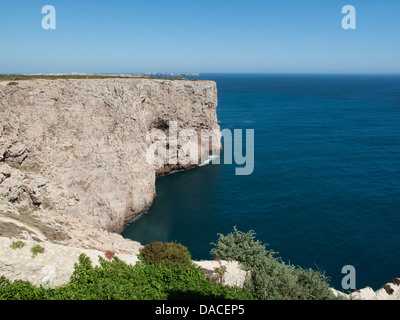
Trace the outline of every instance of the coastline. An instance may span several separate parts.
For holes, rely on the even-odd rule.
[[[0,129],[0,214],[10,233],[0,234],[0,239],[6,243],[3,249],[9,254],[10,239],[20,239],[45,245],[63,250],[95,250],[94,254],[100,255],[107,251],[114,251],[117,255],[134,261],[141,244],[124,238],[119,233],[126,224],[144,213],[152,205],[155,195],[155,177],[189,169],[197,166],[166,166],[153,167],[146,163],[144,153],[148,145],[145,138],[146,132],[152,128],[164,128],[165,122],[177,118],[181,121],[180,128],[219,129],[216,113],[217,101],[216,83],[211,81],[186,81],[112,78],[108,79],[94,79],[24,80],[16,84],[0,83],[2,121]],[[15,272],[14,267],[24,268],[24,264],[3,260],[1,269],[25,278],[34,271]],[[28,265],[40,273],[44,267],[59,263],[53,259],[38,265],[40,259],[29,261]],[[367,296],[374,299],[370,289],[360,289],[360,297]],[[387,297],[380,291],[375,298],[396,298],[397,294]],[[54,266],[46,269],[50,273],[58,269]],[[69,253],[72,260],[76,259],[76,254]],[[60,261],[61,271],[65,262]],[[356,294],[347,297],[355,298]]]
[[[220,132],[216,114],[217,100],[216,82],[208,81],[109,78],[105,79],[68,79],[46,80],[42,79],[26,80],[11,85],[0,81],[2,128],[0,146],[3,186],[7,184],[18,193],[12,195],[4,191],[4,211],[18,212],[18,208],[35,209],[51,211],[55,215],[64,215],[77,217],[98,228],[113,232],[120,232],[125,224],[148,209],[156,196],[155,187],[156,176],[164,175],[174,171],[187,169],[196,165],[178,163],[174,165],[151,165],[145,157],[151,141],[146,140],[148,132],[153,129],[167,131],[165,124],[169,121],[176,121],[178,130],[189,128],[198,131],[207,129],[211,132]],[[22,188],[31,183],[30,189]],[[182,144],[181,139],[174,142]]]

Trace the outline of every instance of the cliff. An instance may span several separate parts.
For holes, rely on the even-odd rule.
[[[136,252],[138,246],[116,234],[125,224],[145,211],[151,204],[156,195],[155,184],[156,176],[192,167],[197,164],[163,163],[153,164],[146,160],[146,153],[153,141],[147,138],[149,130],[158,129],[168,135],[170,121],[176,122],[176,130],[190,129],[201,134],[205,132],[211,134],[219,144],[211,145],[206,152],[210,154],[220,147],[220,138],[216,115],[217,93],[215,81],[203,81],[110,78],[112,79],[65,79],[51,80],[39,79],[14,82],[0,81],[0,236],[21,236],[27,239],[46,239],[50,241],[90,248],[121,250]],[[182,146],[183,142],[180,137],[174,140],[163,141],[164,145]],[[199,141],[199,149],[205,144]],[[199,161],[204,154],[198,153]]]

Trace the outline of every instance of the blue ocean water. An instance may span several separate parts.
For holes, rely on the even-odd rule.
[[[158,179],[156,185],[158,195],[149,211],[126,227],[122,235],[145,244],[152,241],[177,241],[187,246],[195,259],[210,259],[211,242],[216,242],[218,233],[230,233],[235,225],[241,231],[255,230],[257,238],[279,253],[283,260],[302,267],[323,270],[331,279],[331,285],[341,290],[342,267],[349,264],[355,266],[357,289],[368,285],[377,290],[394,276],[400,278],[400,76],[217,74],[203,74],[202,78],[217,81],[219,104],[217,111],[221,129],[255,129],[255,171],[249,176],[235,176],[236,164],[213,164]]]

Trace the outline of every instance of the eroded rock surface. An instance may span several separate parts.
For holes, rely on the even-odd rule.
[[[152,141],[146,138],[150,129],[158,129],[167,134],[169,121],[175,121],[178,132],[189,129],[199,133],[209,132],[218,140],[219,128],[216,115],[217,93],[215,82],[207,81],[140,79],[75,79],[45,80],[19,80],[17,85],[9,86],[6,81],[0,82],[0,213],[1,223],[13,225],[22,238],[38,240],[45,238],[50,241],[84,247],[129,252],[129,241],[114,233],[121,231],[123,225],[148,209],[156,195],[155,184],[156,176],[191,167],[191,164],[152,164],[147,161],[146,153]],[[180,139],[165,142],[179,146],[186,142]],[[213,154],[213,149],[220,150],[220,144],[213,144],[206,154]],[[0,228],[0,236],[11,236],[5,233],[11,228]]]

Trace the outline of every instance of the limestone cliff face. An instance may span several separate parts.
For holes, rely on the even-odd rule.
[[[84,225],[114,232],[120,231],[124,224],[148,208],[156,195],[155,186],[156,175],[161,175],[177,169],[189,167],[184,165],[153,165],[146,160],[146,152],[151,142],[146,137],[149,130],[156,128],[168,132],[167,123],[175,120],[179,129],[210,130],[218,137],[219,128],[216,115],[217,99],[216,83],[209,81],[135,79],[113,78],[109,79],[32,80],[18,81],[18,85],[10,85],[6,82],[0,82],[0,212],[9,216],[30,210],[37,215],[57,217],[74,217]]]

